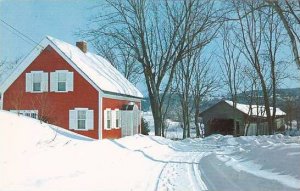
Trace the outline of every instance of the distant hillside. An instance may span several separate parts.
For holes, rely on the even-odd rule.
[[[278,89],[276,99],[277,97],[277,105],[284,110],[285,106],[285,101],[289,98],[300,102],[300,88],[287,88],[285,89]],[[201,111],[203,111],[210,107],[218,102],[223,99],[230,100],[230,97],[225,95],[226,96],[210,97],[208,98],[202,102],[201,107]],[[247,104],[248,102],[245,95],[250,95],[250,90],[249,92],[245,92],[238,95],[238,102],[241,103]],[[150,102],[149,97],[146,97],[142,102],[142,110],[145,111],[149,111],[150,109]],[[172,101],[172,105],[176,105],[178,106],[180,105],[178,97],[174,97]],[[258,94],[261,98],[262,96],[262,92],[260,91],[259,90]],[[259,103],[262,104],[264,103]]]

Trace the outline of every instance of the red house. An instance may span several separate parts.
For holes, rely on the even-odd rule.
[[[87,52],[87,43],[83,41],[77,42],[75,46],[48,36],[47,35],[32,51],[6,80],[0,86],[0,95],[2,92],[2,104],[3,109],[22,114],[28,116],[41,119],[50,123],[89,137],[97,139],[112,138],[119,138],[124,136],[136,134],[140,132],[140,119],[141,101],[143,97],[139,90],[132,84],[103,57]]]

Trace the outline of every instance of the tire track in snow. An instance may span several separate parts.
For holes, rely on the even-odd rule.
[[[198,167],[199,162],[204,155],[204,153],[196,153],[198,154],[194,154],[192,158],[192,162],[190,164],[186,164],[186,166],[188,173],[189,179],[192,185],[194,191],[205,190],[207,190],[207,188],[201,177],[201,173],[199,168]]]
[[[161,170],[157,179],[156,186],[155,187],[155,191],[158,191],[159,189],[160,184],[164,184],[162,182],[162,180],[164,180],[162,176],[162,175],[165,171],[167,166],[169,163],[165,163],[167,164],[164,164],[163,168]]]
[[[201,152],[194,152],[188,153],[183,151],[180,155],[174,156],[168,160],[168,161],[163,167],[158,177],[156,184],[155,190],[191,190],[196,191],[207,190],[207,188],[201,177],[201,173],[199,167],[199,161],[204,157],[205,153]]]

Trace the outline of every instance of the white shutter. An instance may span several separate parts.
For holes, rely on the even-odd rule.
[[[73,91],[74,87],[73,89],[73,83],[74,85],[73,80],[74,80],[73,77],[73,72],[68,72],[66,73],[67,77],[67,91]]]
[[[42,74],[42,84],[41,82],[42,86],[42,92],[48,92],[48,74],[49,73],[45,72],[43,73]]]
[[[131,127],[127,130],[129,130],[129,135],[133,135],[134,127],[134,111],[132,110],[133,111],[129,111],[129,127]]]
[[[126,136],[126,113],[124,112],[127,112],[122,110],[121,113],[122,122],[121,120],[122,133],[122,137],[125,136]]]
[[[104,129],[107,129],[107,110],[104,110]]]
[[[111,113],[112,127],[112,128],[116,128],[116,111],[114,110],[112,110]]]
[[[122,128],[122,112],[123,111],[119,110],[119,128]]]
[[[75,110],[69,110],[69,129],[77,129],[77,111]]]
[[[93,120],[94,116],[94,111],[92,110],[87,110],[86,115],[86,124],[87,130],[91,130],[94,129],[94,118]]]
[[[58,73],[56,72],[51,72],[50,75],[50,91],[52,92],[56,92],[58,89]]]
[[[32,92],[33,88],[32,73],[26,73],[26,83],[25,81],[26,87],[26,92]]]

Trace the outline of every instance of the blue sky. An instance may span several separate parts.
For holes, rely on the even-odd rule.
[[[11,25],[38,42],[47,35],[60,39],[70,43],[74,43],[79,39],[73,34],[77,31],[86,27],[88,22],[89,17],[91,17],[91,8],[95,3],[94,1],[72,0],[61,1],[55,0],[2,0],[0,3],[0,18]],[[0,38],[1,42],[0,47],[0,51],[1,59],[13,59],[17,57],[24,56],[35,46],[26,42],[11,32],[11,30],[2,23],[0,23]]]
[[[67,42],[75,44],[76,41],[81,40],[75,34],[78,30],[88,27],[89,19],[96,13],[91,9],[97,2],[93,0],[15,0],[0,0],[0,18],[16,28],[23,33],[27,35],[37,42],[47,35],[49,35]],[[28,43],[12,33],[10,29],[2,23],[0,21],[0,58],[1,60],[5,59],[12,60],[16,58],[26,56],[34,46],[32,43]],[[289,87],[300,87],[300,81],[289,80],[285,82],[284,88]],[[295,66],[287,69],[293,72],[299,73]],[[146,90],[140,83],[139,87],[145,94]],[[93,50],[90,46],[89,50]]]

